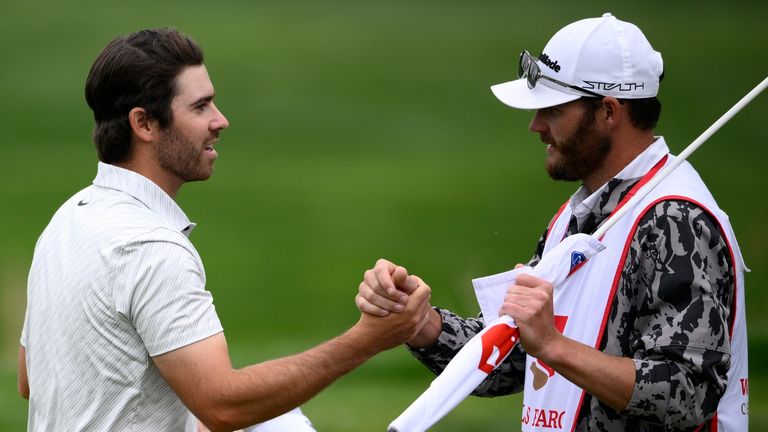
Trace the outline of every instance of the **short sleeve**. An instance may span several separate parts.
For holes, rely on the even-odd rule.
[[[158,229],[143,238],[136,238],[120,250],[116,259],[113,294],[115,310],[119,317],[134,327],[150,356],[157,356],[204,339],[222,331],[222,327],[214,307],[211,294],[205,288],[205,275],[201,260],[191,244],[180,234],[170,230]]]

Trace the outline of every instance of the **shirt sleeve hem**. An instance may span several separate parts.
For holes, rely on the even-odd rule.
[[[155,357],[161,355],[206,339],[216,334],[223,332],[223,327],[219,324],[199,331],[191,335],[185,335],[185,337],[175,339],[162,344],[155,345],[146,347],[150,357]]]

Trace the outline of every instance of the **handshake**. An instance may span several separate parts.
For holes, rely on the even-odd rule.
[[[373,268],[366,271],[354,301],[362,314],[357,326],[371,338],[372,346],[381,351],[406,343],[413,347],[422,347],[434,344],[441,332],[441,317],[429,304],[431,289],[418,276],[410,275],[404,267],[396,265],[386,259],[379,259]]]
[[[404,343],[414,348],[430,346],[436,342],[442,331],[442,316],[429,305],[431,290],[418,276],[408,274],[407,269],[380,258],[373,268],[366,271],[355,300],[356,304],[362,315],[359,323],[369,334],[380,333],[380,339],[371,339],[372,347],[383,351]],[[522,342],[529,354],[538,354],[545,350],[552,340],[561,337],[560,332],[554,327],[553,300],[553,285],[545,280],[529,274],[519,274],[515,283],[510,283],[497,312],[484,318],[494,321],[501,315],[512,316],[520,328]],[[567,270],[557,268],[551,271],[567,274]],[[524,267],[518,263],[517,268]]]

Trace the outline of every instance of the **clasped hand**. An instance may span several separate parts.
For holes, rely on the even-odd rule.
[[[440,320],[439,315],[430,306],[429,302],[431,291],[430,287],[418,276],[408,274],[407,270],[403,267],[384,259],[379,259],[373,268],[366,271],[355,299],[356,304],[363,316],[378,317],[387,321],[396,321],[401,319],[397,316],[412,312],[418,321],[413,327],[413,333],[401,342],[416,346],[432,344],[439,334]],[[435,321],[438,329],[435,335]]]

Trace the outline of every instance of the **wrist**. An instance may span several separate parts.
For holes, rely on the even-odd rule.
[[[541,350],[537,353],[536,358],[555,368],[559,366],[567,359],[569,354],[567,346],[569,339],[557,332],[557,335],[544,345]]]
[[[365,327],[360,320],[337,338],[345,347],[344,350],[354,363],[363,363],[369,359],[380,353],[383,349],[379,346],[374,334]]]
[[[426,322],[416,335],[406,342],[411,348],[422,348],[430,346],[436,343],[442,331],[442,317],[440,313],[431,307],[426,318]]]

